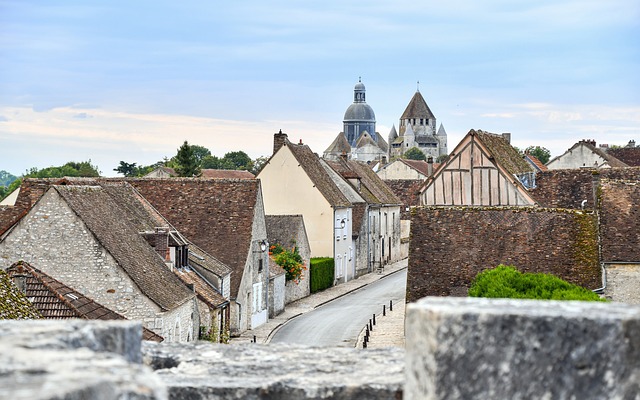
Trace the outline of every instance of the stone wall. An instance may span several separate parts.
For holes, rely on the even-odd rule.
[[[606,281],[605,296],[613,301],[626,303],[640,305],[640,262],[636,264],[619,264],[613,263],[605,267],[606,274]]]
[[[370,349],[304,347],[292,345],[224,345],[205,342],[177,343],[141,343],[142,332],[139,323],[128,321],[0,321],[0,398],[37,400],[124,399],[279,399],[288,400],[321,399],[457,400],[470,399],[592,399],[635,400],[640,398],[640,306],[612,303],[572,302],[463,298],[426,298],[407,306],[406,331],[406,351],[398,348]]]
[[[426,296],[466,296],[473,278],[480,272],[500,264],[513,265],[523,272],[541,272],[554,274],[570,282],[592,289],[601,288],[601,271],[598,260],[596,214],[562,209],[512,208],[427,207],[413,209],[407,284],[407,301],[411,302]]]
[[[602,261],[607,262],[632,262],[640,264],[640,181],[616,180],[603,179],[598,190],[600,203],[599,209],[600,217],[600,230],[602,246]]]

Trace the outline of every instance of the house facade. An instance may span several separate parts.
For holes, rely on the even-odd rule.
[[[166,260],[147,241],[131,221],[140,221],[131,209],[120,206],[125,199],[134,197],[131,188],[78,185],[58,186],[54,185],[49,188],[20,220],[5,233],[0,245],[0,266],[5,270],[14,262],[20,260],[39,266],[42,271],[128,319],[141,320],[144,326],[170,342],[181,342],[195,340],[198,336],[199,320],[195,293],[187,288],[167,267]]]
[[[629,166],[612,155],[601,149],[596,147],[596,142],[592,140],[581,140],[561,155],[554,158],[549,161],[546,165],[549,170],[560,169],[593,168],[618,168],[627,167]]]
[[[347,281],[354,276],[355,264],[352,245],[353,219],[353,209],[352,204],[337,187],[321,163],[319,158],[308,146],[301,144],[291,144],[284,133],[276,133],[274,137],[274,153],[257,176],[262,183],[265,209],[268,215],[302,215],[307,232],[311,257],[334,257],[336,283]]]
[[[421,205],[436,206],[450,205],[455,206],[517,206],[536,205],[535,201],[528,192],[528,188],[535,187],[535,171],[510,144],[510,134],[497,135],[479,130],[471,130],[454,149],[449,156],[426,181],[420,191]]]
[[[263,200],[260,181],[253,179],[221,179],[181,178],[157,179],[134,179],[128,180],[151,204],[162,215],[192,243],[230,268],[231,272],[230,281],[223,279],[222,286],[229,282],[230,313],[229,322],[231,335],[237,335],[249,329],[255,328],[265,323],[268,318],[268,248]]]
[[[426,161],[418,160],[414,160],[399,158],[385,165],[376,172],[379,177],[384,180],[423,180],[432,175],[434,170],[440,165],[433,162],[433,157],[431,157]]]

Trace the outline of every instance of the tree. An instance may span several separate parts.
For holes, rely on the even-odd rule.
[[[203,161],[204,157],[211,156],[211,154],[210,150],[202,146],[198,145],[192,145],[190,146],[193,152],[195,158],[199,165],[201,165]]]
[[[24,175],[24,177],[37,178],[59,178],[67,176],[70,177],[96,177],[101,176],[96,166],[92,165],[91,160],[83,162],[70,162],[58,167],[48,167],[40,170],[34,167],[28,170]]]
[[[178,175],[182,177],[189,177],[198,176],[200,173],[200,166],[196,156],[193,151],[192,147],[188,144],[189,143],[185,140],[182,146],[179,148],[175,157],[176,166],[175,169]]]
[[[550,159],[551,154],[549,150],[544,147],[538,146],[530,146],[525,149],[525,153],[531,154],[532,155],[536,157],[542,164],[546,164]]]
[[[270,158],[265,156],[261,156],[252,161],[253,166],[250,172],[255,175],[257,175],[258,174],[269,159]]]
[[[6,171],[2,170],[1,172],[0,170],[0,187],[5,187],[9,185],[14,181],[18,178],[17,177]]]
[[[202,159],[201,166],[202,169],[232,169],[229,163],[225,160],[213,155],[207,155]],[[226,167],[229,166],[229,168]]]
[[[412,147],[404,153],[403,157],[406,159],[419,160],[421,160],[426,161],[426,157],[424,153],[417,148],[416,147]]]
[[[250,171],[252,168],[252,161],[250,157],[246,153],[242,151],[237,151],[233,152],[229,152],[225,154],[223,159],[229,161],[232,167],[231,169],[246,170]]]
[[[138,169],[135,162],[133,163],[128,163],[124,161],[120,161],[120,165],[116,168],[113,170],[115,171],[122,174],[126,177],[138,176],[137,175],[137,173]]]

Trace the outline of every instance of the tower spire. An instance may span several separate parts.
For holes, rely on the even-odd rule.
[[[418,79],[417,84],[417,92],[421,91],[419,89],[419,87],[420,83]]]

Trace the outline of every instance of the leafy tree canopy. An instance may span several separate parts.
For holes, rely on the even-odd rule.
[[[412,147],[404,153],[403,157],[406,159],[419,160],[421,160],[426,161],[426,157],[424,153],[417,148],[416,147]]]
[[[186,140],[178,150],[174,160],[176,164],[175,169],[177,174],[182,177],[192,177],[200,175],[200,164],[195,153],[193,149]]]
[[[224,159],[229,161],[233,167],[230,169],[245,170],[251,170],[253,166],[251,158],[243,151],[235,151],[233,152],[229,152],[224,155]]]
[[[70,162],[58,167],[48,167],[43,169],[39,169],[34,167],[24,173],[24,177],[35,178],[59,178],[67,176],[68,177],[96,177],[100,176],[100,172],[98,171],[97,166],[92,165],[91,160],[83,162]]]
[[[606,301],[590,290],[567,282],[551,274],[535,273],[521,273],[512,266],[499,265],[498,267],[484,271],[477,275],[469,291],[469,297],[505,298],[526,299],[555,300]]]
[[[14,181],[18,178],[17,177],[6,171],[2,170],[1,172],[0,170],[0,185],[1,187],[5,187],[9,185]]]
[[[546,164],[550,159],[551,154],[549,150],[544,147],[538,146],[530,146],[525,149],[525,153],[529,152],[528,153],[536,157],[541,163]]]

